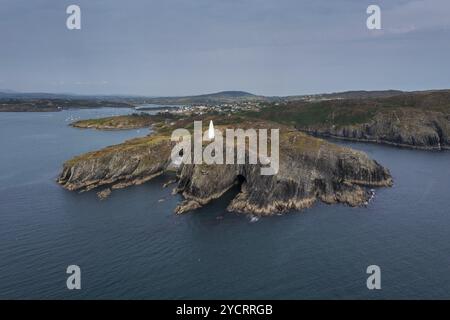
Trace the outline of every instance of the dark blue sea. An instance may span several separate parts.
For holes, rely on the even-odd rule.
[[[72,120],[133,112],[127,109],[96,109],[92,110],[73,110],[51,113],[0,113],[0,299],[51,298],[76,299],[94,298],[131,299],[193,298],[206,299],[284,299],[354,298],[369,299],[402,298],[450,298],[450,152],[424,152],[370,144],[337,142],[366,152],[391,171],[396,183],[392,188],[377,189],[375,199],[365,208],[318,204],[304,211],[258,219],[226,212],[226,205],[237,190],[230,191],[226,196],[195,212],[177,216],[173,212],[181,196],[171,194],[171,188],[161,188],[170,177],[162,176],[146,184],[116,191],[105,201],[98,200],[95,192],[77,193],[66,191],[55,182],[63,162],[75,155],[148,134],[149,130],[111,131],[80,130],[67,126]],[[366,286],[366,267],[375,264],[381,267],[381,290],[368,290]],[[68,290],[66,286],[66,267],[77,264],[81,269],[81,290]]]

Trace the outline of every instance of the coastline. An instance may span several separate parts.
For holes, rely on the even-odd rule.
[[[310,130],[302,129],[298,129],[299,131],[304,132],[311,135],[315,137],[324,138],[329,138],[339,140],[357,142],[366,143],[370,143],[389,146],[397,148],[408,149],[427,151],[446,151],[450,150],[450,146],[441,146],[435,147],[417,146],[408,144],[404,144],[396,143],[389,141],[385,140],[367,139],[362,139],[356,138],[346,137],[335,135],[324,133],[318,133]]]

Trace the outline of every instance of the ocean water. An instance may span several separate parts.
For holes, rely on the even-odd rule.
[[[450,298],[450,152],[424,152],[370,144],[337,142],[362,150],[391,170],[396,184],[391,188],[377,189],[375,199],[365,208],[318,204],[309,209],[284,215],[257,219],[226,212],[226,205],[237,190],[230,191],[226,196],[195,212],[177,216],[173,212],[181,196],[171,194],[171,188],[161,188],[170,177],[162,176],[146,184],[116,191],[105,201],[98,200],[95,192],[77,193],[66,191],[54,182],[64,161],[77,154],[147,134],[149,130],[111,131],[80,130],[68,126],[69,120],[132,112],[126,109],[96,109],[92,110],[73,110],[54,113],[0,113],[0,299],[47,298],[79,299],[94,298],[133,299],[184,298],[219,299],[284,299],[354,298],[369,299],[404,298]],[[381,290],[371,291],[366,288],[366,267],[374,264],[381,267]],[[81,290],[67,290],[66,285],[66,267],[73,264],[81,267]]]

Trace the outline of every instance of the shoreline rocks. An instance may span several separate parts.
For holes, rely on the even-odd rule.
[[[100,200],[104,200],[110,196],[112,192],[110,188],[107,188],[97,193],[97,195]]]
[[[181,194],[184,200],[174,211],[179,214],[195,210],[219,198],[234,186],[239,185],[241,190],[229,204],[227,210],[257,216],[278,214],[293,210],[308,208],[318,201],[329,203],[342,203],[352,206],[363,206],[370,200],[371,194],[367,188],[392,186],[392,178],[388,170],[362,152],[333,144],[324,140],[312,137],[299,131],[283,128],[280,132],[280,167],[277,175],[267,176],[261,175],[261,164],[225,164],[221,165],[185,164],[178,167],[176,193]],[[105,185],[111,190],[143,183],[169,170],[171,162],[170,156],[173,145],[168,136],[160,135],[152,135],[147,137],[133,139],[120,144],[82,155],[68,161],[64,165],[58,181],[65,189],[72,190],[85,191]]]
[[[228,211],[257,215],[269,215],[286,212],[290,210],[299,210],[310,207],[317,201],[328,203],[342,203],[352,206],[361,206],[367,204],[371,197],[371,192],[365,187],[390,187],[393,182],[389,172],[375,161],[370,159],[365,153],[334,145],[323,140],[311,137],[299,132],[291,132],[283,137],[280,153],[282,155],[278,174],[271,176],[261,176],[259,165],[184,165],[181,170],[177,190],[186,200],[176,208],[176,213],[183,213],[200,207],[220,197],[238,182],[241,186],[241,190],[228,206]]]
[[[376,114],[373,119],[365,123],[352,125],[338,126],[333,124],[317,126],[297,126],[296,128],[301,131],[319,137],[327,137],[352,141],[367,142],[383,144],[399,147],[426,150],[450,150],[450,115],[439,112],[414,110],[410,108],[403,108],[390,111],[384,111]]]
[[[149,137],[138,138],[130,140],[118,145],[108,147],[101,150],[84,154],[74,158],[64,163],[62,171],[57,181],[60,185],[69,190],[87,191],[103,185],[111,185],[112,189],[123,188],[132,185],[142,184],[163,173],[170,160],[170,154],[172,146],[171,141],[159,136],[147,136]]]

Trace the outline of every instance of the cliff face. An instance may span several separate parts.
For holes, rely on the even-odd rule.
[[[69,190],[89,190],[102,185],[113,185],[113,188],[119,188],[135,184],[140,184],[162,173],[169,163],[172,145],[168,139],[157,136],[150,136],[130,140],[118,145],[113,146],[97,151],[88,153],[74,158],[64,163],[62,171],[58,179],[58,183]]]
[[[361,141],[366,141],[420,149],[435,150],[450,149],[450,115],[441,112],[425,111],[409,108],[403,108],[390,111],[385,110],[376,114],[370,121],[360,124],[342,126],[338,126],[333,124],[313,126],[298,126],[297,128],[308,133],[319,136],[326,136]]]
[[[220,197],[237,183],[241,183],[241,191],[231,202],[228,207],[229,211],[262,215],[268,215],[295,209],[307,208],[318,200],[328,203],[344,203],[354,207],[366,204],[372,195],[365,187],[382,187],[392,185],[392,180],[388,170],[372,160],[364,153],[336,145],[300,132],[284,128],[280,132],[280,160],[278,174],[271,176],[261,176],[260,165],[245,164],[227,165],[182,165],[178,170],[178,185],[175,190],[186,199],[175,209],[178,214],[196,209]],[[58,181],[65,189],[85,191],[104,185],[112,185],[112,189],[143,183],[164,172],[170,164],[170,156],[173,145],[167,136],[156,135],[131,140],[121,144],[79,156],[65,163]]]
[[[337,146],[319,139],[313,138],[298,132],[290,132],[283,135],[280,144],[280,168],[278,174],[271,176],[261,176],[259,165],[184,165],[180,171],[177,191],[183,195],[186,200],[176,208],[176,213],[182,213],[202,206],[219,197],[237,183],[241,183],[241,191],[228,206],[229,211],[262,215],[266,215],[309,207],[318,200],[328,203],[343,203],[353,206],[357,206],[366,204],[371,195],[364,187],[392,186],[392,180],[388,171],[373,160],[369,159],[366,154],[347,148]]]

